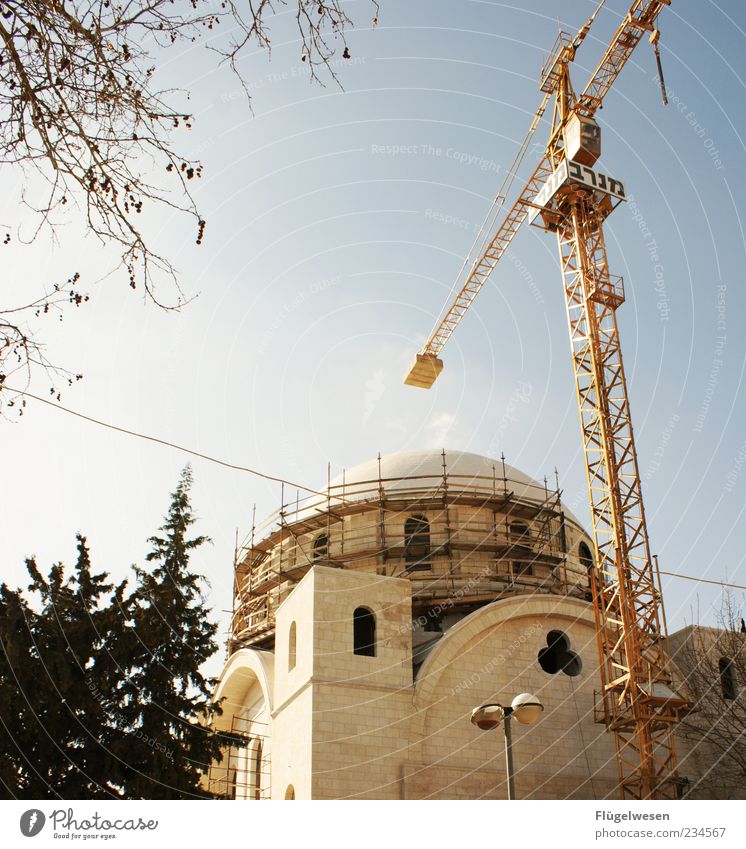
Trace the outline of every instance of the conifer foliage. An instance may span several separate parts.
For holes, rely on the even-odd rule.
[[[131,798],[168,798],[204,795],[200,787],[200,775],[219,754],[218,739],[206,726],[214,680],[205,678],[200,671],[201,664],[218,650],[214,636],[218,627],[209,620],[202,592],[204,579],[189,569],[190,554],[209,540],[204,536],[189,536],[194,520],[189,498],[192,476],[188,466],[181,476],[160,534],[150,538],[151,550],[146,559],[152,568],[136,568],[137,587],[127,600],[129,672],[127,682],[129,692],[128,713],[136,733],[129,749],[126,795]]]
[[[0,585],[0,796],[6,798],[186,798],[206,796],[201,780],[211,761],[220,759],[220,739],[209,730],[213,681],[203,676],[199,667],[216,652],[216,625],[210,621],[203,594],[205,581],[190,569],[190,555],[208,539],[189,533],[195,521],[189,499],[192,477],[188,466],[181,475],[160,534],[152,537],[145,568],[136,568],[132,590],[123,582],[114,588],[107,574],[93,569],[85,536],[77,535],[77,563],[69,576],[62,563],[55,563],[45,577],[32,557],[25,563],[31,581],[26,592]]]
[[[111,752],[115,730],[108,720],[113,701],[109,686],[111,678],[107,646],[112,641],[114,624],[111,607],[102,604],[112,590],[105,573],[93,574],[86,538],[77,535],[78,556],[73,575],[67,577],[62,563],[54,564],[45,578],[33,558],[26,561],[32,597],[39,602],[39,610],[29,604],[21,592],[9,590],[4,584],[0,592],[0,633],[3,641],[0,656],[0,691],[2,695],[2,778],[8,794],[30,798],[57,796],[63,798],[108,798],[119,794],[110,782],[117,779],[117,764]],[[95,680],[105,681],[99,688]]]

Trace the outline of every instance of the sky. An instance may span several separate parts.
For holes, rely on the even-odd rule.
[[[40,282],[79,271],[91,303],[41,327],[51,356],[86,376],[61,399],[64,405],[98,419],[312,487],[325,484],[328,462],[334,475],[381,452],[442,447],[497,456],[539,480],[557,468],[566,503],[588,526],[587,496],[556,239],[526,225],[444,350],[445,370],[430,392],[401,383],[411,358],[425,341],[541,98],[537,76],[559,26],[575,32],[596,6],[590,1],[501,3],[490,0],[382,0],[376,28],[367,0],[345,3],[357,26],[348,36],[351,59],[333,64],[343,87],[310,83],[288,11],[273,21],[271,56],[254,48],[240,62],[252,96],[250,105],[235,78],[201,45],[170,51],[158,65],[159,82],[189,90],[195,128],[174,138],[186,156],[202,159],[206,173],[193,189],[208,225],[202,246],[185,220],[165,214],[154,224],[160,243],[175,263],[183,291],[194,299],[180,312],[162,312],[111,271],[115,257],[70,220],[54,242],[44,235],[28,245],[16,238],[3,254],[4,292],[35,291]],[[746,409],[743,384],[746,361],[743,202],[746,186],[746,8],[739,1],[677,0],[661,15],[662,57],[670,104],[662,105],[652,49],[642,42],[598,113],[604,140],[599,168],[623,180],[629,197],[605,223],[611,271],[624,277],[627,297],[619,318],[651,543],[664,571],[745,585]],[[25,585],[23,558],[36,554],[41,567],[75,560],[75,532],[87,534],[95,564],[119,579],[144,558],[184,463],[192,462],[197,530],[213,539],[194,561],[211,582],[210,603],[226,637],[235,541],[249,533],[254,504],[258,518],[279,506],[280,485],[109,430],[29,400],[24,417],[1,419],[3,495],[0,532],[3,581]],[[664,592],[670,630],[692,622],[715,624],[722,594],[718,586],[665,577]],[[581,89],[629,3],[608,0],[574,62],[574,86]],[[0,222],[17,221],[19,175],[3,174]],[[539,153],[532,150],[526,158],[526,177]],[[536,143],[546,140],[547,120],[537,130]]]

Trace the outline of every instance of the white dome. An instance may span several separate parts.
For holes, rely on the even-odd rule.
[[[443,485],[444,470],[449,491],[475,491],[486,494],[493,489],[500,493],[506,489],[517,497],[539,504],[544,503],[547,497],[545,486],[519,470],[494,458],[464,451],[431,449],[398,452],[381,456],[380,461],[376,458],[357,465],[335,478],[330,485],[331,495],[345,501],[370,497],[372,484],[380,479],[383,491],[394,493],[399,489],[412,491],[413,486],[424,491],[431,491]],[[563,506],[566,517],[582,527],[576,517]]]

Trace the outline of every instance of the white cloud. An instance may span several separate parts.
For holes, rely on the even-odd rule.
[[[377,369],[371,377],[366,381],[364,401],[363,424],[366,424],[381,398],[383,397],[386,387],[384,380],[384,369]]]
[[[443,412],[434,415],[428,423],[426,427],[426,447],[433,448],[440,448],[444,447],[456,424],[456,415],[454,414]]]

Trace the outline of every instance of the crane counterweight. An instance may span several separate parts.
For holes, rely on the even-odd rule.
[[[417,354],[408,371],[404,381],[405,384],[421,388],[431,388],[443,368],[443,361],[433,354],[425,353]]]

